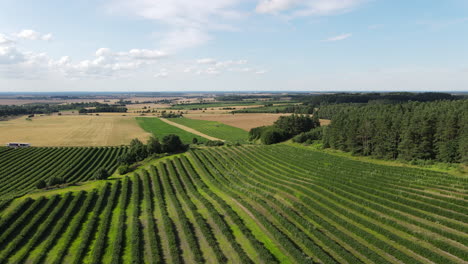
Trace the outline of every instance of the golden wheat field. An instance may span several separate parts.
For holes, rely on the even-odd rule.
[[[141,128],[137,123],[134,117],[117,115],[109,116],[73,115],[53,116],[40,116],[32,118],[30,121],[23,117],[7,121],[0,121],[0,144],[4,145],[9,142],[21,142],[30,143],[34,146],[114,146],[128,144],[134,138],[138,138],[145,141],[150,135]]]

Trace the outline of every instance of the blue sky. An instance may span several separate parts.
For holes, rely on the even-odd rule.
[[[54,0],[4,0],[0,5],[0,92],[29,91],[265,91],[281,90],[302,91],[424,91],[468,91],[468,1],[464,0],[279,0],[79,0],[70,1]]]

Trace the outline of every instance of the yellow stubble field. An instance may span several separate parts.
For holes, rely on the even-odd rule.
[[[30,143],[34,146],[107,146],[128,145],[133,137],[145,141],[149,138],[150,134],[144,131],[137,123],[134,117],[130,116],[114,115],[102,115],[98,116],[84,115],[53,115],[51,116],[43,116],[33,117],[30,122],[24,117],[0,122],[0,144],[3,145],[10,142],[15,142]]]

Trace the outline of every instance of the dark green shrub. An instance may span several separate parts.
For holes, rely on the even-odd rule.
[[[205,145],[208,146],[223,146],[224,144],[224,142],[219,140],[210,140],[206,142]]]
[[[40,189],[44,189],[43,188],[47,187],[47,185],[45,181],[41,179],[42,180],[39,180],[36,184],[36,188]]]
[[[108,171],[104,168],[101,168],[99,169],[94,173],[93,178],[96,180],[106,180],[110,175]]]

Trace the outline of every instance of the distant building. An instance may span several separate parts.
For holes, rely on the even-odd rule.
[[[7,147],[16,148],[24,148],[31,147],[31,144],[29,143],[10,143],[6,144]]]

